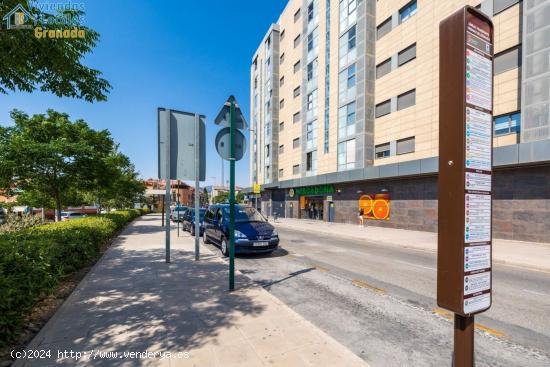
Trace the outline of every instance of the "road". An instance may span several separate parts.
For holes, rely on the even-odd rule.
[[[452,315],[436,306],[436,253],[340,238],[337,234],[330,236],[278,227],[282,247],[270,256],[239,256],[236,261],[237,269],[261,285],[297,312],[374,366],[450,366],[452,350]],[[488,312],[476,317],[476,366],[550,366],[550,274],[494,263],[493,306]],[[220,252],[215,246],[208,245],[210,249]]]

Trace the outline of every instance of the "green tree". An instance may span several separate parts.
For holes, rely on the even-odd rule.
[[[229,201],[229,193],[224,191],[220,192],[213,198],[213,203],[225,203]]]
[[[239,191],[236,195],[235,199],[237,203],[243,203],[245,195],[243,194],[245,193],[240,192]]]
[[[208,192],[206,188],[203,188],[203,190],[200,194],[200,206],[203,207],[207,207],[209,203],[209,197]]]
[[[52,39],[35,37],[33,29],[13,29],[0,31],[0,93],[6,94],[10,91],[19,91],[32,92],[38,88],[42,91],[48,91],[60,97],[65,96],[82,99],[90,102],[106,100],[106,96],[111,87],[107,80],[101,78],[101,72],[85,66],[81,63],[84,56],[92,51],[99,40],[99,34],[92,29],[85,27],[80,23],[85,13],[80,9],[65,9],[55,14],[49,14],[36,7],[29,5],[38,3],[18,0],[5,0],[0,3],[0,14],[6,14],[19,4],[29,11],[36,20],[36,25],[45,29],[71,29],[76,26],[85,31],[85,38],[62,38]]]
[[[77,205],[82,203],[84,199],[81,193],[88,191],[93,192],[99,188],[106,187],[111,184],[112,169],[109,165],[109,160],[116,151],[116,146],[107,130],[98,131],[92,130],[84,120],[71,122],[68,115],[51,110],[45,114],[38,114],[31,117],[22,112],[15,110],[10,113],[15,124],[11,127],[0,127],[0,188],[10,193],[16,188],[25,192],[23,199],[29,203],[38,203],[44,205],[53,202],[59,220],[62,207],[68,205]]]

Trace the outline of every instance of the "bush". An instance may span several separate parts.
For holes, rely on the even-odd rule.
[[[6,216],[6,223],[0,225],[0,234],[7,232],[17,231],[42,224],[42,220],[40,216],[34,215],[25,214],[20,216],[14,213],[8,212]]]
[[[99,257],[101,248],[121,229],[132,220],[149,211],[142,209],[131,209],[102,215],[42,225],[11,232],[0,235],[0,347],[7,345],[17,334],[25,317],[37,301],[53,291],[61,278],[90,264]]]

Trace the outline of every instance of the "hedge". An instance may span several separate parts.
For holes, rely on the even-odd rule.
[[[101,248],[121,229],[128,223],[147,211],[142,209],[133,209],[61,222],[47,224],[0,235],[0,347],[4,347],[18,334],[25,318],[39,300],[52,292],[63,277],[92,263],[99,257]]]

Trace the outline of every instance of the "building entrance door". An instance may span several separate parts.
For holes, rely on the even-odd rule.
[[[324,205],[323,196],[309,196],[304,198],[304,206],[302,210],[301,217],[302,218],[321,220],[323,220]]]

